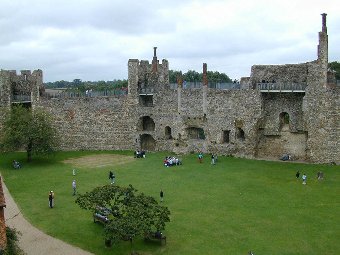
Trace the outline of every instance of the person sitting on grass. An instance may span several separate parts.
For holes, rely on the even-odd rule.
[[[21,165],[18,161],[14,160],[13,161],[13,165],[14,169],[20,169],[21,167]]]

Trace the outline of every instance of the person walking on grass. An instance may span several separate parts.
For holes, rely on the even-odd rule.
[[[52,208],[53,208],[54,204],[54,193],[55,192],[51,191],[50,190],[48,198],[49,200],[49,207]]]
[[[202,163],[203,161],[203,155],[201,151],[198,155],[198,159],[199,163]]]
[[[72,184],[73,192],[73,196],[77,195],[76,194],[76,189],[77,185],[76,184],[76,180],[73,180]]]
[[[163,202],[164,193],[161,189],[160,194],[160,202]]]
[[[296,174],[296,179],[299,179],[300,173],[298,170]]]
[[[111,184],[114,184],[115,182],[115,176],[111,170],[109,173],[109,179],[111,180]]]
[[[211,164],[214,165],[215,165],[215,156],[213,153],[211,156]]]
[[[306,185],[307,177],[305,173],[302,175],[302,182],[303,180],[302,184]]]

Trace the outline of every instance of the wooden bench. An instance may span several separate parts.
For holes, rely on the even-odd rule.
[[[111,214],[111,210],[107,208],[99,207],[97,207],[95,212],[93,214],[93,219],[94,223],[99,222],[105,224],[109,222],[109,218],[107,217]]]
[[[150,232],[145,234],[144,239],[146,241],[160,241],[161,244],[163,244],[163,240],[165,245],[166,243],[166,236],[164,235],[160,232]]]

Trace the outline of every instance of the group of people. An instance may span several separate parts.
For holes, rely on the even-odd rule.
[[[85,91],[86,98],[87,97],[91,97],[92,95],[92,89],[89,89]]]
[[[319,171],[317,173],[317,178],[318,180],[322,180],[324,176],[323,172]],[[307,181],[307,175],[304,173],[301,178],[302,178],[302,184],[305,185],[306,185]],[[299,179],[300,175],[300,173],[298,170],[296,174],[296,179]]]
[[[147,152],[143,151],[136,150],[134,153],[134,157],[137,158],[145,158],[146,157],[146,153]]]
[[[171,156],[167,156],[166,158],[165,156],[164,162],[163,160],[164,166],[168,167],[177,165],[181,165],[182,163],[182,161],[176,157],[172,156],[171,158]]]

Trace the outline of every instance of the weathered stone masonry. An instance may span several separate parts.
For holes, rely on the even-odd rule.
[[[16,103],[24,103],[34,107],[42,107],[54,116],[54,123],[61,135],[61,150],[94,150],[141,149],[158,151],[163,150],[185,153],[193,151],[200,151],[251,158],[276,158],[285,153],[291,153],[295,158],[309,160],[313,162],[340,162],[340,110],[339,87],[334,84],[331,72],[327,71],[328,59],[328,39],[326,23],[326,14],[322,14],[322,30],[319,34],[318,57],[315,61],[299,64],[275,65],[254,65],[251,69],[251,76],[241,78],[240,89],[218,89],[210,88],[206,76],[207,64],[203,65],[203,84],[201,88],[185,88],[180,76],[177,88],[173,89],[169,83],[169,65],[167,60],[163,60],[159,63],[155,47],[152,62],[134,59],[128,60],[128,94],[120,96],[60,98],[47,98],[43,92],[41,71],[23,71],[19,76],[12,71],[0,71],[0,128],[3,121],[5,109]]]

